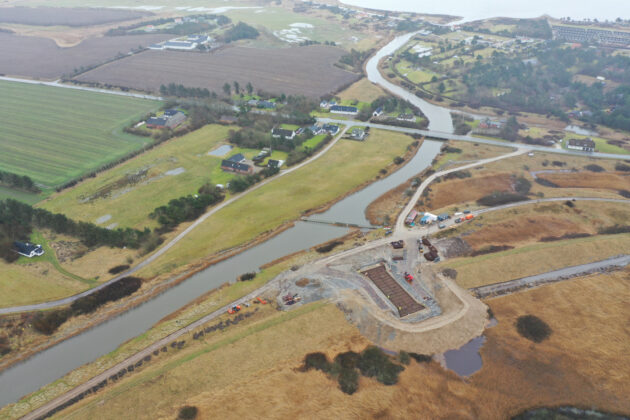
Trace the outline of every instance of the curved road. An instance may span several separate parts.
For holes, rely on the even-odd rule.
[[[187,228],[149,257],[131,269],[93,288],[69,297],[53,301],[36,304],[16,306],[12,307],[0,308],[0,315],[21,312],[48,309],[69,304],[80,298],[91,294],[125,277],[133,274],[150,264],[164,254],[209,217],[227,206],[243,197],[249,193],[258,189],[278,178],[289,174],[316,160],[330,150],[347,131],[347,124],[342,131],[336,137],[317,154],[301,163],[288,169],[282,171],[275,176],[267,179],[253,186],[247,190],[234,196],[211,209],[196,220]]]

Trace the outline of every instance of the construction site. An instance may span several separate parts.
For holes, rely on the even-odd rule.
[[[348,321],[358,327],[362,334],[377,344],[392,349],[407,347],[433,353],[460,346],[482,333],[487,319],[486,306],[447,278],[436,272],[433,261],[438,255],[438,250],[427,238],[409,236],[409,239],[380,244],[371,248],[353,249],[280,274],[277,299],[278,306],[284,310],[292,310],[301,305],[324,299],[331,299],[343,310]]]

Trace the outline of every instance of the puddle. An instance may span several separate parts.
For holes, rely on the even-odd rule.
[[[230,145],[222,145],[217,148],[207,153],[208,155],[213,156],[221,157],[226,155],[227,154],[232,150],[232,146]]]
[[[165,172],[165,176],[166,175],[172,176],[181,174],[185,172],[186,171],[185,168],[181,167],[178,167],[178,168],[170,170]]]
[[[444,353],[440,359],[442,366],[455,372],[460,376],[467,377],[480,370],[482,366],[482,359],[479,351],[486,340],[485,336],[480,336],[473,339],[459,349],[451,350]]]
[[[97,219],[96,219],[95,223],[97,224],[101,224],[106,222],[112,218],[113,217],[109,214],[101,216]]]
[[[564,129],[567,131],[572,132],[576,134],[590,136],[597,136],[598,133],[594,131],[586,129],[576,125],[569,125]]]

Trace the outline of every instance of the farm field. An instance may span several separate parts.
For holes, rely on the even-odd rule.
[[[141,46],[145,46],[171,38],[172,35],[159,34],[90,38],[73,47],[61,48],[51,39],[39,37],[24,36],[8,33],[0,32],[0,74],[7,76],[19,76],[40,79],[55,80],[65,75],[71,75],[76,69],[98,65],[114,58],[119,54],[124,54]]]
[[[147,277],[171,271],[192,261],[252,240],[262,233],[276,228],[286,222],[294,220],[307,210],[319,207],[372,179],[378,174],[379,170],[391,164],[393,157],[404,154],[405,149],[413,140],[410,136],[373,129],[365,142],[341,141],[334,145],[332,149],[320,158],[292,173],[269,183],[219,211],[201,224],[149,267],[142,269],[139,275]],[[198,243],[206,243],[205,247],[199,247]],[[237,225],[231,222],[238,220]],[[212,238],[212,242],[208,242],[208,238]]]
[[[61,212],[74,219],[96,223],[106,218],[101,224],[105,226],[115,223],[120,227],[128,227],[143,228],[152,223],[148,216],[156,207],[167,204],[171,199],[195,193],[205,182],[221,183],[225,184],[234,176],[219,169],[221,160],[243,150],[234,149],[223,157],[211,156],[207,154],[227,138],[229,127],[217,125],[209,125],[184,136],[172,139],[161,145],[91,179],[86,180],[77,186],[54,195],[40,206],[54,212]],[[116,184],[128,176],[143,173],[137,182]],[[108,188],[111,190],[108,194],[98,194]],[[259,151],[252,151],[246,154],[253,156]]]
[[[311,46],[276,49],[266,49],[239,47],[230,47],[206,54],[168,51],[148,51],[128,57],[100,67],[76,77],[78,81],[103,83],[149,91],[158,91],[162,84],[176,83],[191,87],[202,87],[221,94],[223,86],[226,82],[238,81],[243,87],[250,81],[256,89],[261,89],[268,92],[302,95],[318,98],[358,79],[358,75],[339,69],[333,65],[345,52],[340,48],[324,46]]]
[[[629,292],[627,270],[578,278],[488,300],[498,324],[484,332],[486,340],[480,351],[483,364],[481,370],[465,380],[433,361],[426,363],[411,362],[400,375],[398,384],[386,387],[372,379],[360,378],[358,391],[350,396],[341,392],[336,383],[318,371],[303,372],[299,369],[306,353],[322,350],[330,358],[346,350],[361,351],[369,343],[344,317],[343,313],[331,305],[311,304],[287,313],[270,313],[266,307],[249,319],[220,333],[210,333],[200,340],[186,339],[186,347],[159,356],[136,372],[62,412],[63,418],[78,419],[90,417],[117,418],[128,415],[138,418],[175,418],[180,407],[190,405],[198,408],[200,418],[246,416],[256,411],[261,417],[306,417],[315,412],[325,418],[408,418],[408,412],[422,412],[429,418],[462,417],[462,413],[473,413],[476,418],[509,418],[531,407],[567,405],[586,406],[621,414],[630,413],[630,405],[625,397],[630,390],[630,384],[622,373],[629,369],[625,348],[625,327],[629,321],[624,298]],[[552,330],[550,337],[542,343],[534,344],[520,336],[514,326],[518,316],[534,314],[546,322]],[[449,398],[444,398],[444,389],[448,390]]]
[[[48,7],[4,7],[0,9],[0,23],[10,23],[39,26],[51,26],[60,25],[73,27],[95,25],[136,19],[153,15],[152,13],[134,10],[129,10],[105,8],[70,8]]]
[[[151,139],[130,135],[122,132],[123,126],[159,106],[157,102],[140,99],[44,86],[0,81],[0,124],[3,128],[0,134],[0,169],[22,175],[28,175],[36,182],[48,187],[57,186],[141,147]]]
[[[348,101],[357,100],[360,102],[370,103],[377,99],[378,97],[387,95],[387,93],[379,87],[371,82],[366,78],[362,78],[338,94],[336,95],[343,101]]]

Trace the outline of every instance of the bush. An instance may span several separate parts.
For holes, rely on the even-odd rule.
[[[548,180],[543,178],[537,177],[535,180],[535,182],[543,186],[548,187],[555,188],[559,187],[559,186],[551,181]]]
[[[443,275],[452,279],[456,279],[457,275],[458,274],[456,270],[452,268],[445,268],[442,272]]]
[[[313,352],[315,353],[310,353],[305,356],[304,363],[304,370],[308,370],[313,369],[319,370],[323,372],[329,372],[331,368],[331,365],[327,358],[325,354],[320,352]]]
[[[33,320],[33,326],[37,331],[46,335],[52,335],[58,328],[61,325],[73,314],[69,309],[62,309],[60,310],[55,310],[47,312],[40,312],[36,314]]]
[[[360,359],[360,354],[353,351],[347,351],[339,354],[335,357],[334,362],[341,366],[343,368],[353,368],[357,367],[357,365]]]
[[[490,207],[514,202],[525,201],[529,199],[524,195],[506,192],[495,192],[479,199],[477,202],[478,205]]]
[[[533,315],[526,315],[518,318],[516,324],[517,330],[522,337],[534,342],[539,343],[548,338],[552,331],[546,323],[539,318]]]
[[[477,256],[482,255],[499,252],[506,250],[512,249],[515,247],[508,245],[487,245],[489,246],[485,246],[478,250],[476,250],[470,253],[470,256]]]
[[[585,169],[592,172],[604,172],[605,170],[604,168],[596,164],[590,164],[588,165],[587,165],[583,168]]]
[[[226,31],[223,37],[224,42],[229,43],[237,40],[244,39],[256,39],[259,35],[259,31],[253,27],[242,22],[240,22],[232,28]]]
[[[403,157],[397,156],[393,159],[394,164],[399,165],[403,163],[404,161]]]
[[[514,186],[514,190],[518,193],[524,195],[528,194],[530,190],[532,185],[530,181],[522,177],[518,177],[515,181]]]
[[[616,224],[613,226],[611,226],[598,229],[598,233],[603,234],[613,234],[630,233],[630,225],[620,225]]]
[[[338,382],[342,391],[347,394],[351,395],[358,390],[358,380],[359,376],[357,370],[354,368],[341,368],[338,378]]]
[[[625,198],[630,198],[630,191],[626,190],[618,190],[618,194]]]
[[[191,420],[196,418],[198,414],[198,411],[197,407],[193,406],[185,406],[181,408],[180,408],[177,419],[180,420]]]
[[[257,273],[255,272],[247,272],[249,273],[245,273],[238,277],[240,281],[245,281],[252,280],[256,277]]]
[[[361,353],[361,357],[358,363],[358,367],[363,375],[369,377],[374,377],[380,382],[386,385],[392,385],[397,383],[398,379],[398,374],[405,369],[401,366],[393,363],[387,355],[380,349],[374,346],[370,346]]]
[[[77,315],[90,313],[106,303],[117,300],[132,294],[140,288],[142,284],[142,279],[135,277],[126,277],[101,289],[89,295],[74,301],[71,306],[72,315]]]
[[[615,170],[619,171],[630,172],[630,165],[628,165],[621,163],[617,163],[615,166]]]
[[[0,357],[5,355],[11,352],[11,347],[10,347],[8,338],[5,336],[0,336]]]
[[[128,265],[120,265],[113,267],[107,271],[111,274],[117,274],[126,270],[130,268],[130,266]]]
[[[399,353],[399,354],[398,358],[401,363],[405,365],[409,365],[410,361],[410,357],[409,353],[406,352],[401,350]]]
[[[409,355],[412,358],[417,362],[420,363],[426,363],[431,361],[433,356],[421,354],[410,352]]]
[[[344,243],[341,241],[334,241],[316,248],[317,253],[326,253],[331,251],[335,248]]]

